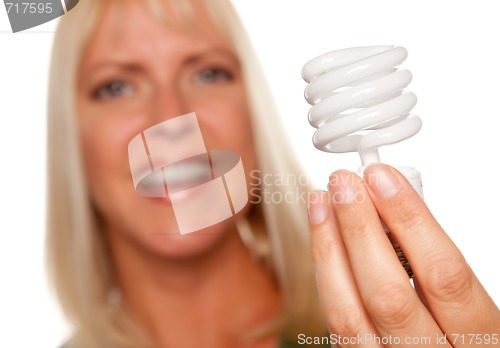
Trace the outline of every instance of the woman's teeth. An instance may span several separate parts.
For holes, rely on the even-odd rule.
[[[209,162],[185,162],[169,165],[152,173],[143,180],[143,184],[149,187],[161,187],[163,190],[165,183],[170,191],[177,191],[189,188],[211,180],[212,176],[211,168]]]

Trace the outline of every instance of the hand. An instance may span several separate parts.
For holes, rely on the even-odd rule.
[[[339,343],[344,347],[500,347],[500,311],[478,280],[460,252],[434,218],[424,203],[408,182],[398,171],[387,165],[376,164],[368,167],[365,172],[365,181],[355,174],[344,170],[333,173],[330,179],[329,192],[315,191],[309,196],[309,212],[311,227],[311,246],[320,296],[332,343]],[[388,239],[379,219],[384,221],[402,248],[414,271],[415,289],[411,284]]]

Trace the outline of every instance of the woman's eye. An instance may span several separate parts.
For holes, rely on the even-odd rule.
[[[93,99],[100,99],[105,100],[107,99],[121,97],[129,95],[133,89],[131,84],[125,82],[119,81],[112,81],[114,82],[107,83],[98,87],[92,94]]]
[[[228,82],[233,80],[234,76],[232,72],[226,69],[220,68],[209,68],[201,70],[195,77],[196,82],[205,83],[209,83]]]

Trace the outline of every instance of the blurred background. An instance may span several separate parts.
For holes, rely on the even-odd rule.
[[[422,131],[415,138],[380,150],[382,160],[390,164],[414,166],[422,172],[425,198],[435,216],[464,254],[477,275],[496,303],[500,305],[500,280],[498,276],[500,237],[500,229],[497,218],[499,213],[500,182],[497,178],[499,166],[497,153],[500,143],[497,120],[500,115],[497,105],[500,92],[500,46],[497,35],[500,30],[495,1],[421,1],[383,0],[375,2],[368,0],[339,1],[331,0],[286,1],[282,0],[233,0],[254,43],[294,148],[316,188],[324,188],[332,171],[341,168],[356,170],[360,163],[357,154],[325,154],[315,149],[311,141],[314,130],[307,121],[307,113],[310,107],[303,98],[305,84],[300,75],[303,64],[315,56],[332,50],[354,46],[388,44],[400,45],[408,48],[409,56],[402,66],[413,73],[414,78],[408,89],[416,93],[420,101],[413,111],[422,117],[424,124]],[[45,115],[49,58],[56,20],[16,34],[12,34],[4,6],[0,6],[0,300],[0,347],[56,347],[70,333],[47,286],[43,259],[45,196]]]

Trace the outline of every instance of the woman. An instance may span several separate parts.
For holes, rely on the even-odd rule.
[[[64,309],[76,328],[75,342],[86,347],[147,347],[149,337],[159,346],[187,347],[192,346],[236,347],[248,344],[275,347],[282,338],[294,339],[301,332],[318,335],[324,333],[307,245],[307,219],[304,204],[250,204],[238,217],[185,236],[179,236],[172,208],[167,204],[139,196],[132,185],[126,146],[136,134],[153,125],[189,112],[195,112],[208,149],[229,149],[241,155],[249,185],[256,181],[257,157],[259,172],[268,174],[291,173],[298,177],[300,172],[278,147],[286,146],[275,130],[281,129],[280,125],[273,126],[272,109],[249,46],[230,6],[221,2],[189,2],[87,1],[81,3],[68,18],[62,18],[55,42],[51,81],[49,147],[50,184],[48,254],[55,286]],[[262,189],[283,194],[296,191],[294,186],[274,185],[262,180]],[[245,218],[250,224],[240,223],[239,234],[233,221]],[[267,228],[276,232],[268,236]]]
[[[403,179],[386,166],[369,167],[367,183],[347,172],[336,172],[331,179],[332,204],[328,203],[326,193],[316,192],[310,198],[312,249],[326,322],[324,327],[307,244],[307,216],[300,197],[308,188],[290,182],[258,179],[265,176],[302,176],[287,148],[250,46],[233,10],[226,1],[185,1],[86,0],[62,18],[55,41],[51,72],[49,106],[49,181],[48,254],[52,279],[63,309],[76,330],[69,347],[275,347],[312,342],[329,331],[346,337],[369,334],[402,336],[461,333],[495,334],[499,332],[500,314],[456,250]],[[241,155],[249,189],[258,186],[260,192],[270,193],[247,207],[235,217],[191,234],[179,236],[171,202],[142,197],[133,190],[126,147],[132,138],[153,125],[195,111],[207,149],[229,149]],[[415,270],[420,298],[414,293],[382,231],[375,208],[400,240]],[[295,202],[268,202],[264,197],[283,197],[291,193],[298,196]],[[421,240],[411,240],[410,232],[417,226],[422,227]],[[457,320],[456,308],[467,311],[468,320]],[[368,199],[352,201],[348,198],[358,193]]]

